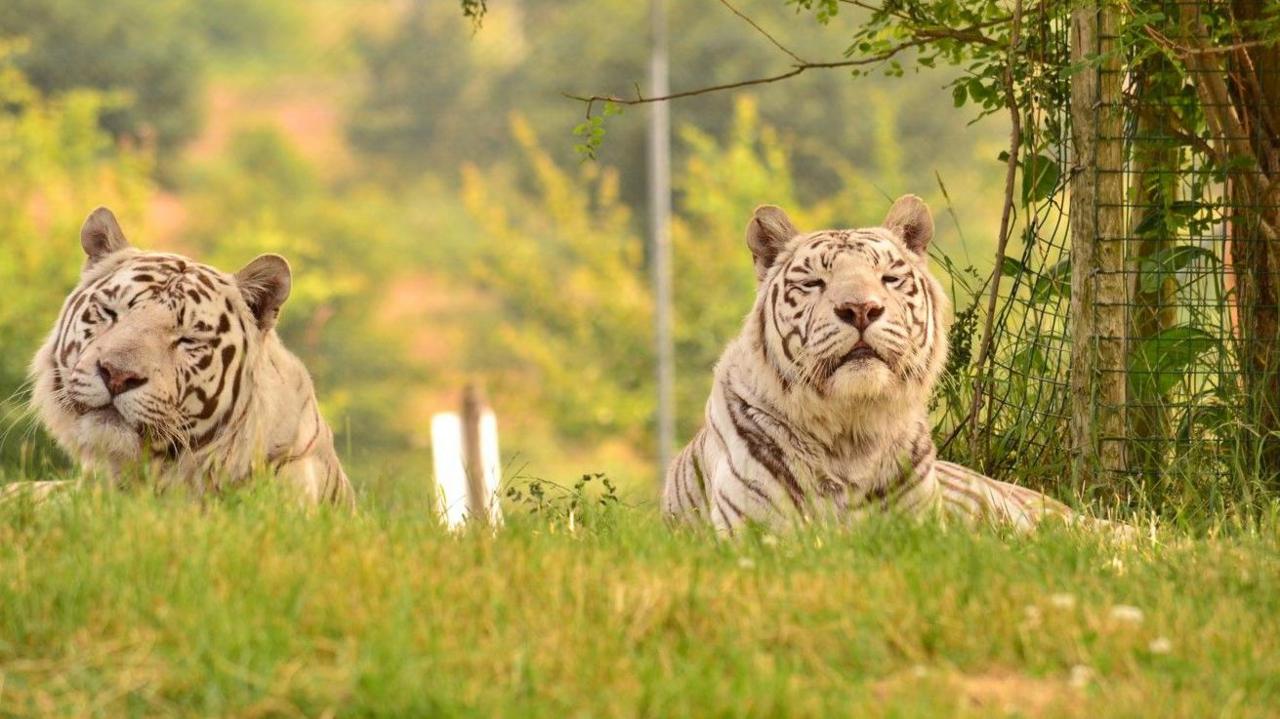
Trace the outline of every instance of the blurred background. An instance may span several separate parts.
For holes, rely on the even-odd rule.
[[[586,109],[562,93],[630,95],[647,80],[647,6],[630,0],[509,0],[492,4],[481,27],[464,18],[455,0],[5,0],[0,7],[0,379],[0,474],[14,476],[62,471],[66,462],[22,410],[26,367],[81,269],[78,228],[93,206],[111,206],[135,246],[182,252],[231,272],[261,252],[280,252],[294,264],[294,292],[283,313],[280,335],[310,368],[352,480],[377,501],[392,504],[427,495],[430,478],[429,415],[454,408],[466,382],[479,382],[499,416],[504,474],[569,482],[582,473],[605,473],[633,497],[653,497],[658,486],[652,302],[646,245],[645,108],[610,118],[596,161],[582,161],[572,132]],[[677,442],[684,442],[700,422],[714,361],[752,303],[754,278],[741,234],[754,206],[767,202],[785,206],[802,228],[875,224],[900,193],[920,193],[936,211],[938,252],[987,276],[998,230],[1008,130],[1002,120],[972,122],[972,110],[955,110],[947,70],[858,78],[836,69],[742,92],[701,96],[672,104]],[[671,4],[671,86],[678,90],[782,71],[791,61],[716,0],[685,0]],[[859,16],[846,12],[823,26],[774,0],[743,0],[736,5],[790,47],[813,59],[839,57]]]

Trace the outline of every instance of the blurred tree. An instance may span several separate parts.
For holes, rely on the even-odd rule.
[[[302,31],[306,30],[304,9],[290,0],[187,0],[190,7],[189,20],[194,31],[199,33],[203,48],[215,61],[225,62],[248,61],[255,62],[288,61],[290,51],[306,41]]]
[[[105,99],[97,92],[80,90],[66,93],[54,101],[40,94],[16,67],[10,49],[0,45],[0,134],[0,287],[4,287],[4,299],[0,303],[0,467],[19,464],[18,456],[29,450],[28,440],[35,438],[34,464],[63,461],[25,413],[27,364],[54,321],[66,295],[76,283],[83,260],[78,231],[88,210],[99,204],[109,204],[124,217],[139,217],[149,183],[150,160],[148,154],[118,147],[98,125]]]
[[[646,4],[616,0],[528,0],[489,6],[482,28],[474,32],[455,4],[420,4],[385,33],[365,37],[360,48],[369,80],[368,89],[352,107],[351,137],[357,148],[409,178],[424,172],[448,172],[458,156],[486,164],[517,152],[504,126],[509,112],[520,112],[541,138],[564,138],[546,149],[558,162],[574,159],[569,132],[582,108],[564,97],[565,92],[601,91],[630,97],[647,76],[647,55]],[[885,193],[924,192],[936,187],[935,169],[951,182],[954,174],[967,177],[960,200],[998,191],[999,167],[994,163],[995,147],[987,147],[992,173],[973,173],[975,142],[1000,142],[999,125],[966,126],[945,111],[953,106],[953,95],[938,88],[953,77],[947,73],[906,78],[865,77],[851,84],[845,71],[810,74],[788,82],[753,88],[763,121],[792,137],[796,188],[803,196],[822,197],[839,191],[847,165],[863,169],[876,166],[883,121],[870,107],[892,110],[890,136],[920,139],[901,145],[900,186],[885,186]],[[729,11],[715,4],[677,3],[671,7],[671,25],[681,30],[672,36],[671,59],[675,89],[699,87],[786,69],[793,61]],[[841,55],[854,20],[852,12],[830,25],[800,21],[777,0],[746,0],[734,4],[803,56],[821,58]],[[641,112],[610,120],[599,160],[619,169],[621,198],[631,206],[643,205],[645,129]],[[672,106],[674,126],[690,125],[722,138],[734,122],[733,96],[721,93],[688,99]],[[675,164],[683,162],[689,149],[677,143]]]
[[[495,326],[475,336],[482,345],[474,354],[483,371],[492,373],[496,387],[528,408],[539,407],[553,416],[557,427],[570,439],[585,440],[620,433],[637,442],[645,435],[652,409],[651,301],[643,265],[643,242],[631,226],[628,210],[618,201],[616,172],[589,164],[573,172],[560,168],[539,144],[526,120],[515,118],[512,131],[523,151],[522,162],[536,179],[535,191],[523,192],[502,169],[485,171],[473,168],[464,171],[463,199],[481,229],[469,267],[474,280],[499,299],[500,311]]]
[[[123,0],[106,4],[87,0],[10,0],[0,5],[0,38],[26,38],[29,48],[18,58],[19,66],[43,93],[56,94],[78,88],[90,88],[113,93],[116,101],[100,113],[101,124],[114,135],[154,144],[162,154],[192,136],[199,128],[198,98],[202,80],[199,30],[188,11],[191,3],[174,0]]]
[[[79,89],[99,90],[111,101],[103,104],[98,114],[102,126],[116,138],[154,146],[163,171],[168,174],[175,150],[201,130],[202,118],[200,104],[209,60],[260,56],[289,42],[291,29],[297,26],[296,10],[286,0],[118,0],[106,3],[89,0],[8,0],[0,5],[0,40],[25,42],[15,61],[34,86],[47,96]]]
[[[446,129],[470,81],[477,79],[469,53],[466,33],[453,16],[430,12],[425,4],[415,3],[407,13],[400,28],[390,37],[380,40],[367,36],[356,38],[357,47],[363,59],[369,84],[348,128],[350,140],[370,157],[420,171],[428,170],[433,159],[439,161],[438,140],[449,135]]]

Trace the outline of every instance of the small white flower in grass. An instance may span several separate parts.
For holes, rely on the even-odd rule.
[[[761,537],[760,541],[762,545],[772,547],[777,546],[778,542],[778,538],[771,534],[765,534]]]
[[[751,558],[747,557],[741,557],[738,561],[738,566],[742,569],[750,569],[754,568],[755,564]]]
[[[1151,640],[1148,649],[1153,654],[1161,654],[1161,655],[1170,653],[1172,649],[1172,643],[1168,638],[1161,636]]]
[[[1088,685],[1093,676],[1094,672],[1089,666],[1078,664],[1071,667],[1069,678],[1069,683],[1071,687],[1078,689],[1083,689]]]
[[[1071,609],[1075,607],[1076,603],[1076,599],[1072,594],[1066,593],[1054,593],[1049,598],[1050,604],[1056,608],[1061,609]]]
[[[1041,612],[1039,608],[1033,605],[1026,605],[1023,611],[1025,619],[1032,624],[1038,624],[1041,619]]]
[[[1118,622],[1136,625],[1142,623],[1144,619],[1144,614],[1142,610],[1137,607],[1129,605],[1115,605],[1110,610],[1109,615],[1111,619]]]

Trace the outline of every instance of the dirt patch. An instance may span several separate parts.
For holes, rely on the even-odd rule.
[[[1003,669],[996,669],[976,674],[966,674],[919,667],[880,680],[872,684],[872,692],[879,698],[887,700],[927,688],[946,691],[954,695],[960,711],[974,711],[984,714],[1000,714],[1035,717],[1071,715],[1070,704],[1075,691],[1066,680],[1034,677]]]

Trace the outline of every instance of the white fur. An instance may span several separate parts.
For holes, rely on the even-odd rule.
[[[176,456],[154,450],[136,427],[145,401],[166,406],[171,426],[180,426],[184,410],[180,401],[165,395],[165,387],[174,386],[177,371],[173,313],[162,307],[145,305],[121,314],[119,321],[74,353],[72,367],[59,368],[54,354],[58,331],[54,330],[36,354],[30,369],[34,383],[33,406],[51,435],[86,471],[106,476],[113,484],[140,479],[162,490],[182,487],[199,495],[241,483],[256,474],[274,471],[307,502],[330,501],[351,505],[354,496],[335,452],[331,432],[318,413],[312,382],[303,364],[281,344],[273,328],[262,329],[246,320],[248,338],[241,395],[246,405],[202,446],[190,450],[187,439],[175,442]],[[90,258],[77,292],[141,259],[159,258],[197,264],[179,256],[151,254],[127,247],[100,258]],[[95,367],[109,359],[118,359],[148,376],[147,385],[112,398]],[[218,305],[227,298],[242,319],[253,320],[244,298],[234,290],[235,277],[212,270],[227,281],[229,289],[219,285]],[[115,411],[83,411],[84,407],[114,406]],[[61,393],[55,386],[55,372],[63,373]],[[239,338],[240,332],[234,323],[230,335]]]
[[[1047,515],[1073,516],[1066,507],[1039,493],[1001,482],[936,458],[927,406],[930,393],[946,362],[948,301],[941,285],[929,271],[926,251],[934,226],[922,201],[908,195],[894,205],[884,227],[799,234],[779,208],[762,207],[748,226],[747,243],[755,257],[759,283],[755,305],[717,363],[704,427],[669,467],[663,495],[664,513],[676,519],[701,519],[729,533],[748,520],[776,526],[821,517],[842,521],[870,511],[893,509],[916,515],[937,511],[969,520],[985,518],[1027,529]],[[848,307],[882,307],[877,320],[861,326],[848,319]],[[851,352],[858,346],[868,345],[877,356],[863,359]],[[925,293],[932,301],[922,322],[923,300],[914,290]],[[914,283],[903,282],[901,276],[909,272]]]

